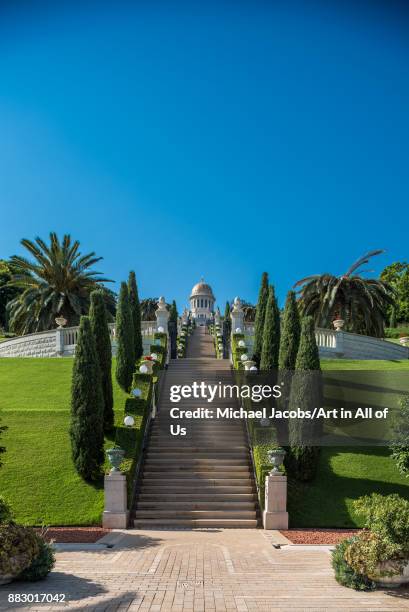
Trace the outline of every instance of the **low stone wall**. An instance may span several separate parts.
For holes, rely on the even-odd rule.
[[[57,357],[56,336],[56,330],[52,330],[50,331],[42,332],[11,339],[0,343],[0,357]]]
[[[409,358],[409,348],[381,339],[342,331],[322,330],[316,330],[316,335],[319,352],[321,358],[338,358],[364,360],[401,360]]]

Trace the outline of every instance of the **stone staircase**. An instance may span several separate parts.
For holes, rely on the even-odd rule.
[[[184,400],[178,404],[170,402],[169,393],[171,385],[189,385],[194,381],[207,383],[232,382],[229,361],[214,358],[213,341],[204,327],[198,327],[189,340],[188,358],[171,361],[162,386],[157,415],[151,429],[134,516],[134,527],[165,526],[215,527],[257,527],[256,493],[244,421],[235,420],[175,419],[170,418],[170,408],[177,406],[187,410],[206,406],[204,399]],[[170,432],[170,424],[186,427],[186,436],[173,436]],[[216,402],[218,407],[234,407],[237,403],[223,399]]]

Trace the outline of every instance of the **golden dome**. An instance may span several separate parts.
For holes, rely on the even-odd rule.
[[[212,289],[211,288],[207,283],[205,283],[203,277],[200,282],[195,285],[192,289],[190,298],[191,297],[200,296],[208,297],[214,300],[215,300]]]

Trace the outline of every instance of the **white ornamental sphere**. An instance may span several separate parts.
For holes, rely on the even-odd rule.
[[[128,427],[132,427],[135,423],[135,421],[133,417],[129,415],[124,417],[124,425]]]
[[[238,342],[238,346],[242,348],[243,348],[247,345],[245,345],[245,341],[243,340],[241,340]]]
[[[257,372],[257,367],[253,365],[253,366],[250,367],[250,371]]]
[[[242,354],[241,357],[241,361],[245,362],[246,361],[249,359],[247,354]]]
[[[141,365],[139,369],[140,373],[146,374],[147,372],[148,374],[148,369],[146,365]]]
[[[235,333],[240,334],[242,333],[242,329],[238,327],[237,329],[236,327]]]
[[[159,326],[158,328],[158,332],[161,333],[165,332],[164,331],[164,330],[163,326]]]
[[[137,388],[136,388],[132,390],[132,395],[137,398],[141,397],[142,393],[141,389]]]
[[[158,359],[158,355],[155,353],[151,353],[151,355],[150,355],[153,360],[157,360]]]

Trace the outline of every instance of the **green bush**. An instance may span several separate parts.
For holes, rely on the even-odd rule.
[[[29,567],[35,557],[39,554],[40,550],[38,540],[35,533],[31,528],[25,527],[11,523],[0,524],[0,574],[16,577],[20,575],[22,571]]]
[[[54,547],[45,541],[42,537],[35,533],[39,547],[39,551],[30,564],[19,576],[19,580],[32,581],[36,581],[45,579],[55,565]]]
[[[396,339],[403,336],[409,336],[409,327],[404,327],[392,328],[390,327],[385,329],[385,337],[388,338]]]
[[[356,513],[364,518],[364,526],[384,539],[390,542],[402,546],[402,554],[409,554],[409,501],[401,497],[397,494],[393,494],[385,496],[375,493],[369,496],[364,496],[353,502],[353,506]]]
[[[401,398],[400,405],[401,410],[399,410],[394,420],[392,428],[392,437],[390,447],[392,451],[392,456],[396,463],[399,472],[403,475],[409,477],[409,395],[406,395]]]
[[[369,579],[364,575],[356,572],[347,562],[345,558],[345,554],[349,546],[353,544],[357,539],[356,535],[339,543],[332,552],[332,566],[335,572],[335,577],[338,583],[346,587],[352,588],[356,590],[373,590],[376,586],[374,582]]]
[[[350,544],[345,551],[344,557],[349,566],[357,573],[371,578],[379,578],[383,575],[389,575],[400,574],[404,563],[399,545],[393,543],[377,534],[370,531],[362,531]],[[382,572],[379,568],[379,564],[390,560],[394,560],[393,571],[391,566],[387,571]]]
[[[12,513],[11,509],[9,505],[1,495],[0,498],[0,523],[7,523],[11,521],[12,519]]]

